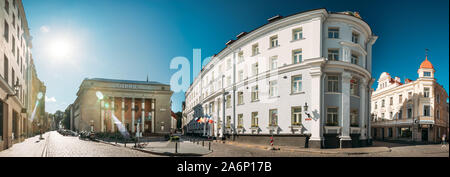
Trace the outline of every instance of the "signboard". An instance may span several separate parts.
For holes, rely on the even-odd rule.
[[[305,121],[311,121],[313,119],[311,118],[307,117],[309,118],[305,118]]]
[[[419,124],[434,124],[435,123],[434,120],[421,120],[420,119]]]

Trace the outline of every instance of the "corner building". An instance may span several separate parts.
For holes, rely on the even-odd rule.
[[[371,74],[372,60],[372,46],[377,39],[368,24],[362,20],[357,12],[348,12],[332,13],[323,8],[299,13],[285,17],[277,16],[268,19],[268,23],[250,32],[243,32],[237,35],[237,39],[228,41],[225,48],[213,57],[202,69],[186,92],[186,107],[183,113],[185,134],[210,136],[244,142],[268,145],[272,135],[275,145],[291,145],[303,147],[324,148],[351,147],[365,146],[370,143],[370,123],[369,98],[370,86],[373,81]],[[214,124],[197,123],[195,119],[206,115],[211,116]]]
[[[372,95],[372,138],[379,140],[393,140],[440,143],[443,134],[448,135],[449,122],[447,101],[448,95],[443,86],[438,83],[434,76],[435,70],[427,55],[417,71],[418,75],[418,79],[414,81],[406,78],[403,84],[399,77],[392,78],[389,73],[383,72],[378,80],[378,87]]]

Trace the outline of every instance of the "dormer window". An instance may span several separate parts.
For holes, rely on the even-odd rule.
[[[431,72],[425,72],[423,73],[424,77],[431,77]]]

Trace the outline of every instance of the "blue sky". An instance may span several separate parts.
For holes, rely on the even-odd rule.
[[[33,54],[39,78],[44,81],[47,87],[47,96],[46,111],[51,112],[64,109],[75,100],[78,88],[84,78],[102,77],[107,78],[137,80],[146,80],[147,74],[151,80],[169,84],[171,75],[177,70],[170,70],[169,65],[172,58],[182,56],[192,60],[192,49],[197,48],[202,49],[202,59],[219,52],[228,40],[232,39],[242,31],[250,31],[266,23],[266,19],[278,14],[285,16],[310,9],[323,8],[333,12],[346,11],[359,11],[363,19],[371,26],[373,31],[379,38],[373,48],[373,77],[378,78],[385,71],[402,79],[417,79],[417,70],[425,55],[425,48],[429,49],[429,59],[435,67],[437,80],[448,92],[449,54],[449,16],[449,0],[406,1],[331,1],[317,0],[285,1],[249,0],[245,1],[231,0],[112,0],[23,0],[26,13],[33,40]],[[181,110],[181,103],[184,99],[184,93],[174,93],[172,108],[174,112]],[[54,49],[60,47],[61,41],[69,43],[68,52],[62,57],[55,57]]]

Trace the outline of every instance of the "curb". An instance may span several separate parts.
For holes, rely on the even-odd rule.
[[[349,155],[368,154],[378,153],[387,152],[391,152],[392,150],[393,149],[389,148],[386,150],[377,151],[371,152],[364,151],[346,152],[326,151],[322,150],[318,150],[310,149],[311,150],[304,149],[306,150],[301,149],[287,148],[283,148],[277,147],[280,148],[280,151],[302,152],[310,153],[327,154],[345,154]],[[223,143],[231,145],[241,146],[257,148],[268,150],[272,149],[271,148],[266,146],[258,145],[244,144],[229,142],[216,142],[219,143]]]

